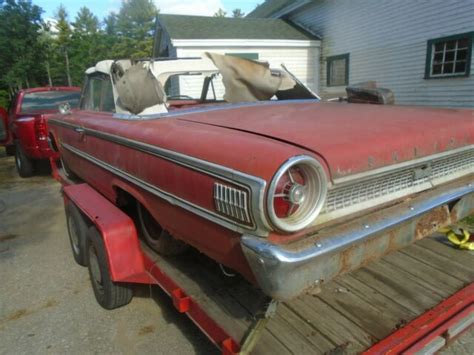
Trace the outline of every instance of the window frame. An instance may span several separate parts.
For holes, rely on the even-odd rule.
[[[350,57],[350,53],[345,53],[343,54],[330,56],[326,57],[326,83],[327,87],[338,87],[345,86],[349,85],[349,77]],[[330,83],[330,77],[331,65],[335,60],[339,60],[341,59],[345,59],[346,61],[345,76],[345,80],[343,84],[334,85]]]
[[[472,50],[474,38],[474,32],[468,32],[464,33],[447,36],[431,39],[427,41],[427,46],[425,68],[425,72],[424,79],[435,79],[456,78],[460,78],[469,77],[470,75],[471,66]],[[433,48],[436,44],[453,40],[458,40],[466,38],[469,40],[467,55],[466,60],[466,69],[465,73],[461,74],[454,73],[446,75],[432,75],[433,55]]]
[[[100,108],[98,111],[85,108],[88,98],[90,98],[89,93],[90,88],[89,87],[90,82],[96,80],[112,82],[111,81],[110,75],[100,72],[97,72],[86,75],[86,80],[85,84],[81,93],[81,97],[79,106],[81,110],[93,112],[110,113],[115,115],[116,111],[105,111],[103,109],[104,98],[106,93],[105,86],[101,84],[100,91],[100,96],[99,100]],[[114,95],[113,90],[113,83],[112,86],[112,95]],[[115,96],[114,99],[115,102]],[[115,109],[116,110],[116,106]]]

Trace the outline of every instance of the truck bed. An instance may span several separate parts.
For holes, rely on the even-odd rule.
[[[253,353],[258,354],[306,353],[358,352],[363,351],[456,292],[474,281],[474,253],[454,249],[441,234],[424,239],[409,247],[389,255],[380,260],[323,285],[321,293],[314,295],[306,295],[279,305],[276,316],[270,320]],[[183,256],[172,258],[163,258],[143,244],[143,248],[148,257],[155,261],[157,266],[180,285],[187,294],[193,297],[210,316],[215,320],[238,342],[242,339],[260,305],[267,301],[263,294],[239,276],[229,277],[222,273],[219,265],[192,249]]]

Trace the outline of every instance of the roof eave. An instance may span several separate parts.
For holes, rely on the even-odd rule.
[[[271,18],[275,18],[276,19],[281,18],[296,10],[305,5],[311,2],[311,0],[301,0],[303,1],[298,1],[295,3],[291,4],[276,12],[267,17]]]
[[[202,48],[223,47],[231,48],[234,47],[286,47],[284,48],[293,47],[314,47],[318,48],[321,44],[321,40],[306,40],[276,39],[172,39],[171,40],[173,47],[198,47]]]

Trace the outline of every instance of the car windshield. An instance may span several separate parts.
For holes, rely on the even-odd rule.
[[[45,91],[43,92],[36,92],[28,93],[24,95],[21,107],[21,112],[27,113],[30,112],[45,111],[54,110],[58,110],[59,105],[65,103],[69,103],[72,109],[78,107],[80,95],[80,92],[76,91]]]

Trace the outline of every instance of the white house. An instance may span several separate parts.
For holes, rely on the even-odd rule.
[[[319,67],[315,69],[315,80],[319,80],[320,94],[324,97],[343,95],[345,86],[374,79],[379,86],[388,88],[394,91],[397,104],[457,107],[474,107],[474,56],[472,56],[474,35],[474,0],[311,0],[267,0],[247,16],[251,18],[261,18],[284,19],[319,36],[321,40],[321,56],[318,60]],[[307,65],[313,65],[310,60]]]
[[[320,41],[317,36],[302,28],[281,19],[241,18],[225,18],[161,14],[157,16],[153,57],[198,57],[204,52],[212,52],[222,54],[230,54],[251,59],[256,59],[269,62],[271,67],[280,68],[282,63],[297,77],[314,91],[319,93],[319,75]],[[180,85],[185,84],[180,79]]]

